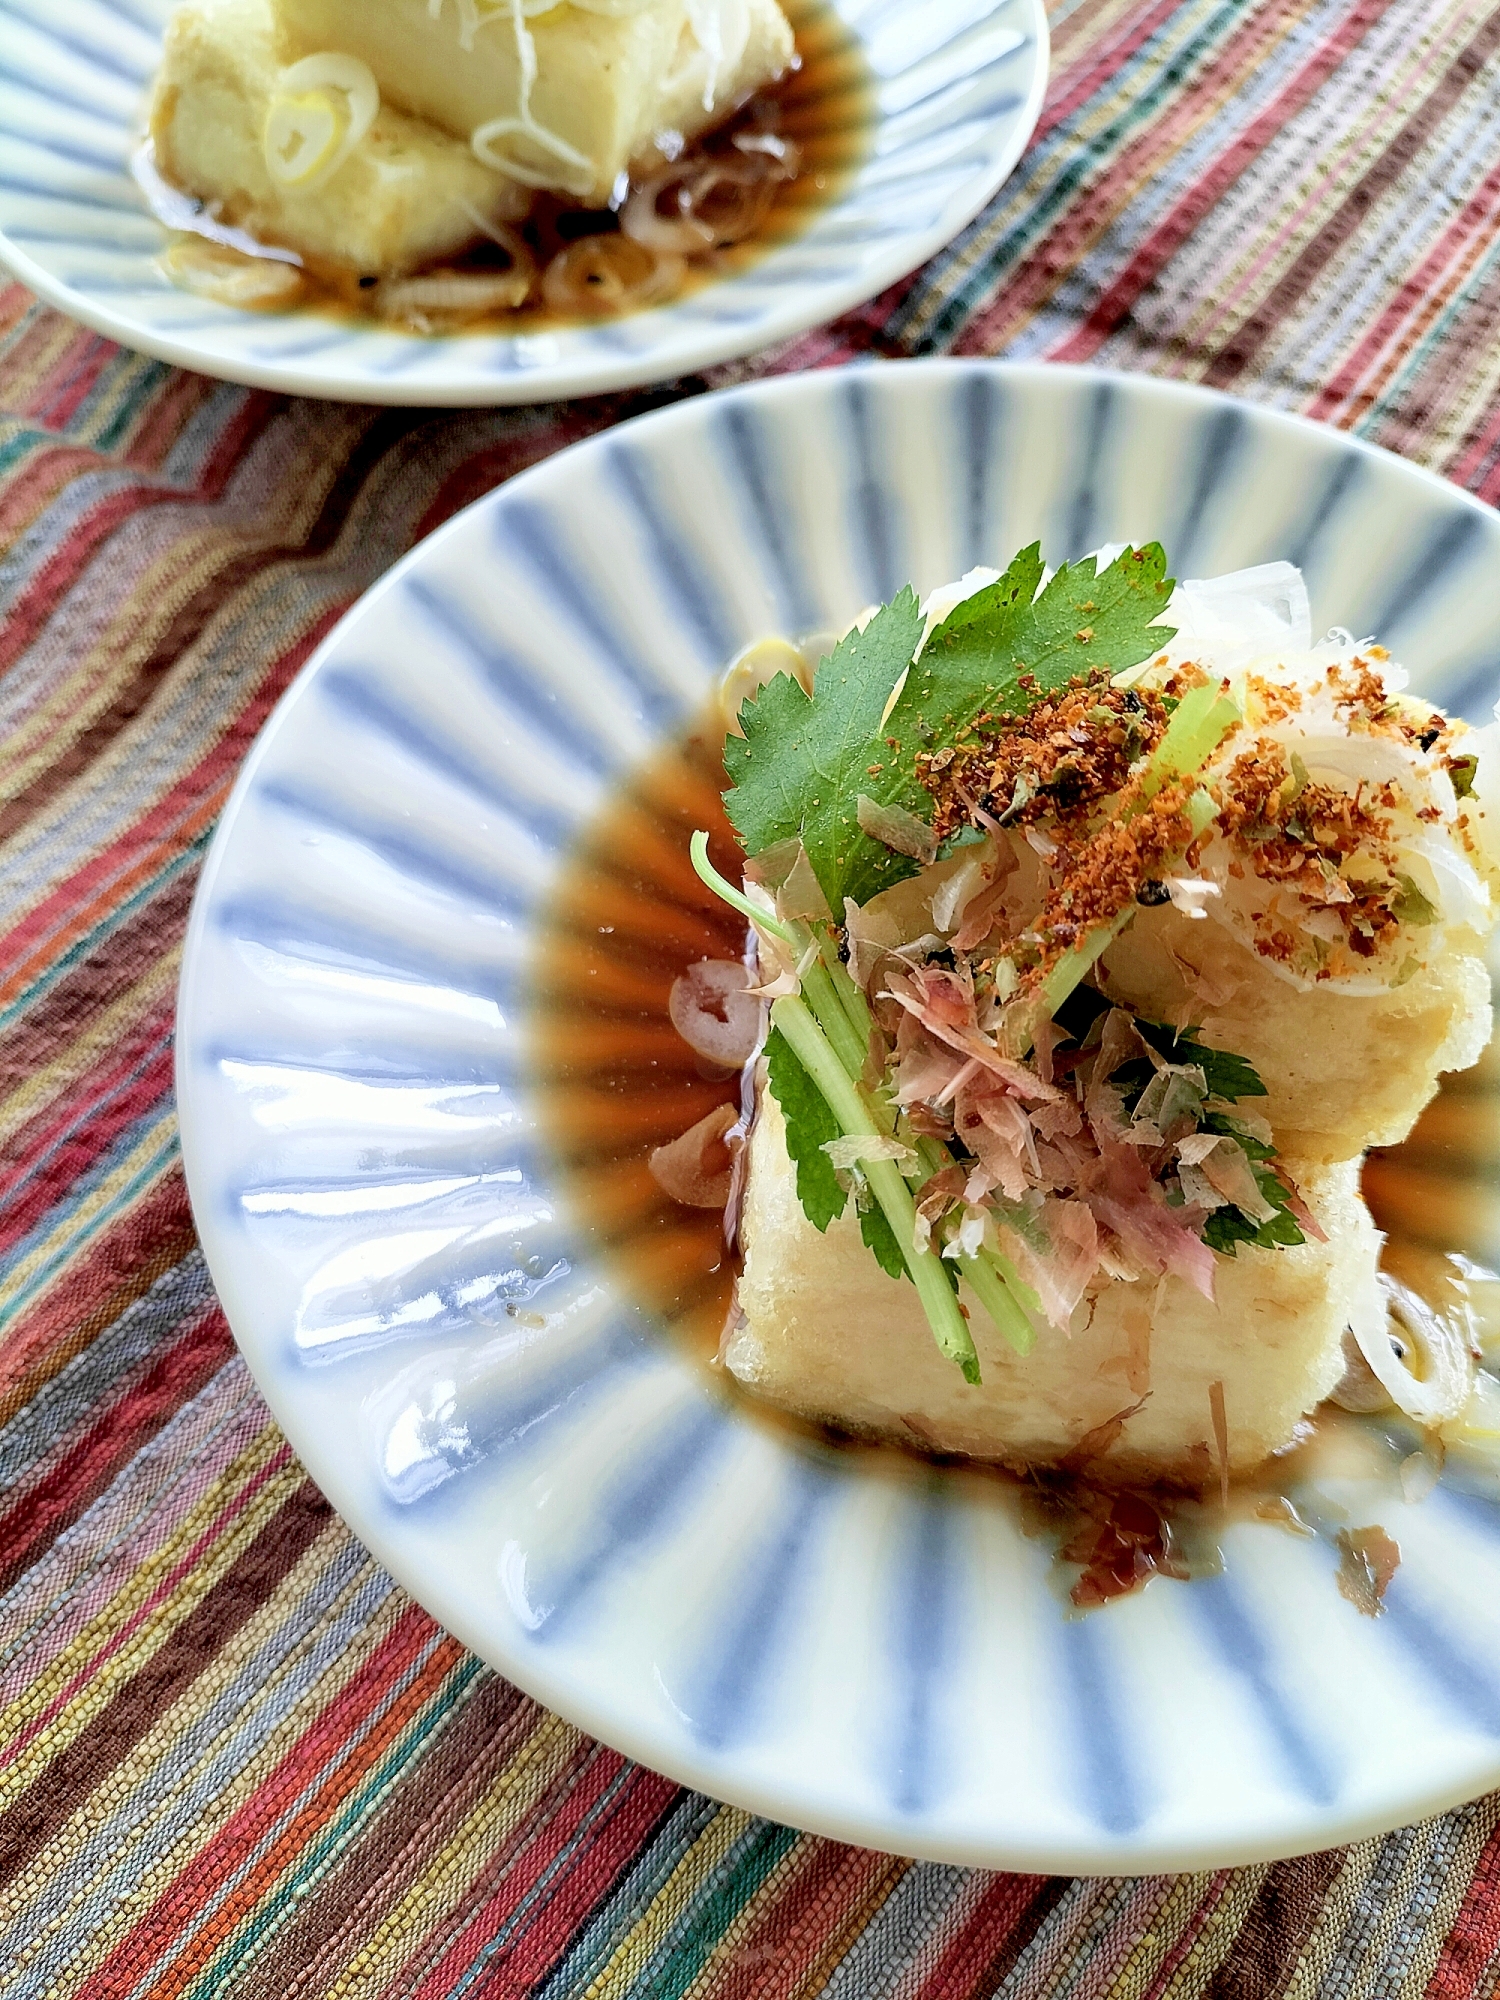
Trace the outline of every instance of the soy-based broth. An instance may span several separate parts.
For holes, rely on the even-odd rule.
[[[794,146],[799,164],[795,177],[774,185],[750,235],[691,259],[675,288],[649,304],[667,303],[751,267],[757,259],[801,234],[821,210],[837,199],[868,150],[873,110],[873,78],[858,40],[826,0],[788,0],[784,7],[796,35],[797,65],[785,79],[746,100],[724,126],[689,145],[682,162],[707,161],[732,149],[736,133],[770,132]],[[619,316],[606,300],[558,311],[533,298],[523,306],[452,316],[436,309],[430,323],[396,322],[376,310],[379,279],[350,267],[322,264],[265,246],[277,283],[262,298],[234,283],[248,241],[239,230],[222,226],[202,203],[160,181],[148,146],[137,161],[137,179],[150,206],[174,233],[162,265],[175,284],[213,296],[218,283],[228,301],[265,313],[313,310],[389,330],[530,335]],[[527,222],[514,226],[540,272],[567,246],[599,239],[617,243],[629,254],[616,214],[543,193]],[[509,266],[508,254],[493,244],[485,243],[439,262],[443,280],[499,277]]]
[[[737,1099],[738,1082],[708,1079],[667,1016],[671,984],[686,966],[702,958],[738,958],[744,946],[744,922],[706,890],[689,863],[688,843],[695,829],[709,829],[715,865],[737,873],[737,850],[720,799],[720,726],[715,715],[648,763],[612,798],[577,847],[553,895],[533,1016],[533,1044],[549,1145],[561,1161],[577,1215],[598,1253],[626,1275],[631,1292],[679,1333],[706,1362],[713,1357],[730,1303],[733,1275],[719,1212],[678,1206],[648,1172],[647,1157],[717,1106]]]

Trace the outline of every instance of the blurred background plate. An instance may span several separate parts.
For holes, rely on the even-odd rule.
[[[0,260],[45,300],[125,345],[212,376],[306,395],[419,406],[532,402],[654,383],[749,353],[849,310],[925,262],[977,214],[1010,174],[1035,127],[1046,83],[1048,39],[1043,0],[826,0],[857,41],[872,76],[871,119],[862,164],[839,194],[793,239],[675,303],[615,320],[515,337],[488,332],[424,338],[308,312],[248,313],[175,289],[156,268],[168,235],[147,210],[128,168],[172,0],[0,0]]]
[[[1054,560],[1116,540],[1161,538],[1181,576],[1290,557],[1306,570],[1317,624],[1378,633],[1437,701],[1484,715],[1500,685],[1500,516],[1436,478],[1333,431],[1189,387],[1077,369],[933,361],[784,378],[647,415],[515,478],[425,541],[342,621],[280,705],[245,768],[209,857],[191,925],[179,1020],[179,1100],[194,1214],[232,1326],[270,1405],[313,1475],[375,1555],[466,1645],[581,1727],[684,1783],[802,1827],[908,1854],[988,1867],[1116,1874],[1215,1867],[1345,1843],[1500,1785],[1500,1511],[1484,1481],[1453,1472],[1422,1505],[1378,1501],[1404,1555],[1380,1619],[1361,1618],[1335,1587],[1336,1549],[1252,1522],[1228,1530],[1224,1574],[1189,1585],[1161,1582],[1090,1617],[1068,1616],[1043,1543],[1025,1538],[995,1481],[808,1441],[732,1399],[640,1296],[573,1197],[539,1067],[538,950],[570,849],[631,772],[688,726],[738,648],[764,632],[830,629],[911,579],[922,591],[1038,537]],[[1493,1095],[1469,1085],[1460,1139],[1426,1161],[1416,1236],[1494,1261]],[[1367,1521],[1372,1494],[1355,1479],[1305,1496],[1323,1520]],[[1385,1175],[1383,1216],[1400,1224],[1400,1168]]]

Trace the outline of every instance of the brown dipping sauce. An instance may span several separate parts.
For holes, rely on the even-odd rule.
[[[740,956],[743,921],[706,890],[690,866],[687,844],[696,828],[709,830],[714,865],[737,880],[742,860],[722,807],[722,723],[715,703],[680,740],[651,758],[615,793],[577,844],[549,900],[530,1030],[545,1129],[591,1253],[621,1274],[632,1297],[669,1327],[706,1369],[713,1364],[732,1297],[734,1270],[718,1212],[682,1208],[665,1195],[648,1170],[647,1158],[720,1104],[738,1102],[738,1081],[708,1078],[667,1017],[673,979],[698,958]],[[971,1461],[944,1461],[1007,1492],[1023,1532],[1047,1539],[1057,1551],[1059,1581],[1077,1608],[1091,1608],[1161,1575],[1183,1579],[1222,1568],[1221,1539],[1230,1523],[1255,1520],[1295,1534],[1312,1535],[1287,1496],[1301,1482],[1355,1453],[1362,1461],[1384,1449],[1371,1422],[1325,1405],[1305,1442],[1219,1495],[1102,1489],[1081,1476],[1034,1475],[1023,1478]],[[1384,1265],[1441,1311],[1461,1305],[1456,1253],[1481,1254],[1493,1205],[1500,1053],[1492,1048],[1475,1070],[1449,1078],[1406,1144],[1370,1155],[1364,1185],[1378,1226],[1387,1233]],[[768,1408],[716,1368],[715,1381],[758,1419],[820,1446],[912,1463],[916,1455],[902,1445],[859,1442]],[[1391,1448],[1389,1470],[1393,1481],[1401,1452]]]
[[[759,256],[792,240],[841,192],[865,155],[871,125],[873,80],[858,41],[824,0],[782,0],[795,32],[798,64],[780,84],[753,95],[721,126],[690,144],[673,168],[683,174],[719,159],[770,167],[769,157],[737,149],[735,139],[767,134],[795,148],[796,172],[791,178],[768,177],[740,203],[731,188],[706,213],[737,238],[693,255],[670,291],[652,288],[652,254],[621,234],[616,211],[584,208],[561,197],[539,193],[527,222],[511,226],[535,264],[538,281],[525,305],[475,312],[438,303],[391,316],[376,309],[379,279],[347,268],[298,260],[300,279],[263,300],[235,298],[248,309],[275,312],[315,310],[395,331],[533,334],[663,303],[748,268]],[[221,265],[251,263],[215,240],[207,217],[202,235],[182,229],[182,195],[158,181],[148,155],[143,155],[136,174],[149,203],[174,234],[163,265],[176,284],[213,295],[211,279]],[[431,267],[428,277],[466,281],[500,278],[515,265],[507,250],[487,241]],[[561,310],[540,301],[540,280],[557,258],[569,253],[568,305]],[[392,281],[393,295],[418,289],[405,281]],[[278,272],[286,271],[284,250],[275,258]]]

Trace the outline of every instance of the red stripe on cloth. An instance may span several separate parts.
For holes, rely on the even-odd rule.
[[[561,411],[539,413],[539,420],[507,433],[499,442],[454,467],[418,519],[411,539],[415,545],[462,509],[512,477],[574,443],[603,431],[615,420],[617,413],[609,403],[562,406]]]
[[[86,335],[57,371],[52,384],[53,398],[46,408],[46,420],[50,426],[61,429],[71,422],[109,367],[119,362],[122,351],[116,344],[98,335]]]
[[[48,1725],[56,1715],[89,1684],[166,1599],[234,1523],[271,1478],[292,1461],[290,1446],[282,1446],[235,1494],[126,1622],[124,1622],[42,1711],[0,1751],[0,1769],[12,1762]]]
[[[104,1155],[124,1130],[172,1090],[172,1010],[170,1004],[153,1010],[122,1043],[111,1062],[89,1072],[85,1082],[8,1142],[0,1155],[10,1170],[0,1172],[0,1255],[17,1244]]]
[[[155,474],[191,420],[220,390],[220,386],[207,377],[175,369],[155,395],[151,396],[137,414],[134,427],[119,452],[122,462],[141,472]],[[251,392],[238,392],[247,399]]]
[[[176,1168],[139,1201],[116,1215],[108,1227],[12,1325],[0,1346],[0,1401],[39,1370],[48,1369],[58,1349],[80,1352],[120,1311],[191,1249],[192,1218],[183,1175]]]
[[[122,1399],[93,1409],[87,1428],[35,1486],[27,1486],[0,1518],[0,1591],[9,1587],[37,1557],[103,1491],[118,1471],[227,1360],[234,1348],[225,1319],[215,1303],[193,1319]]]
[[[8,332],[12,327],[22,322],[26,316],[37,304],[33,295],[17,281],[6,278],[0,273],[0,333]]]
[[[37,638],[57,612],[59,604],[76,587],[99,558],[103,548],[124,525],[149,508],[182,504],[212,496],[153,486],[134,479],[124,487],[114,486],[67,528],[67,533],[33,572],[13,602],[0,631],[0,672],[10,667],[35,644]],[[108,462],[90,453],[89,464],[92,469],[107,467]],[[30,500],[24,492],[11,500]],[[44,462],[32,468],[33,479]]]
[[[0,1252],[10,1251],[58,1204],[78,1178],[87,1173],[131,1125],[170,1099],[173,1079],[173,1060],[170,1039],[159,1043],[156,1054],[132,1077],[129,1069],[109,1077],[116,1094],[106,1103],[101,1092],[95,1115],[79,1127],[67,1114],[58,1120],[56,1129],[63,1133],[54,1159],[9,1201],[0,1222]]]
[[[69,335],[60,345],[54,344],[48,367],[34,381],[30,412],[37,420],[51,428],[60,428],[54,423],[52,412],[58,398],[64,392],[77,369],[84,364],[91,348],[99,343],[100,336],[73,322],[69,327]]]
[[[193,488],[194,497],[208,503],[223,495],[249,446],[259,440],[288,409],[297,407],[292,399],[278,392],[253,390],[243,392],[244,399],[232,417],[218,428]],[[214,384],[214,392],[222,396],[224,384]]]
[[[1424,1993],[1424,2000],[1474,2000],[1482,1993],[1493,1990],[1483,1978],[1500,1948],[1500,1825],[1496,1826],[1482,1851],[1472,1879]]]
[[[1052,1904],[1047,1901],[1038,1913],[1038,1899],[1046,1896],[1053,1879],[1038,1875],[1003,1874],[993,1877],[956,1936],[943,1951],[933,1969],[911,1995],[909,2000],[988,2000],[1002,1974],[995,1972],[996,1962],[1003,1954],[1011,1965],[1017,1954],[1006,1950],[1024,1928],[1027,1943]]]
[[[252,742],[279,696],[343,612],[339,606],[327,609],[265,673],[255,692],[208,753],[154,807],[135,822],[125,848],[130,864],[121,869],[118,848],[110,846],[66,878],[4,937],[4,945],[13,970],[0,986],[0,1003],[14,999],[72,943],[86,934],[132,890],[142,885],[185,849],[216,815]]]
[[[1471,248],[1470,267],[1493,238],[1500,209],[1500,163],[1495,164],[1470,199],[1435,242],[1428,254],[1403,282],[1357,344],[1308,407],[1307,414],[1321,419],[1353,393],[1359,379],[1405,319],[1414,317],[1415,323],[1402,338],[1401,349],[1408,352],[1444,308],[1445,296],[1436,283],[1467,244]]]
[[[1201,1936],[1210,1918],[1233,1880],[1233,1871],[1221,1870],[1212,1876],[1204,1893],[1162,1962],[1155,1979],[1140,2000],[1164,2000],[1174,1989],[1175,1976]]]
[[[1467,450],[1447,468],[1447,476],[1458,484],[1471,487],[1486,475],[1486,470],[1493,472],[1494,468],[1491,462],[1500,450],[1500,404],[1476,432]]]
[[[21,462],[10,474],[0,494],[0,547],[7,546],[78,480],[98,470],[103,462],[97,453],[83,447],[39,439],[29,460]],[[8,620],[5,634],[0,635],[0,643],[9,636]]]
[[[651,1828],[677,1795],[677,1787],[658,1775],[635,1767],[596,1828],[591,1831],[539,1901],[535,1915],[496,1955],[487,1972],[487,1991],[520,1996],[531,1992],[561,1960],[580,1925],[644,1844]],[[590,1770],[538,1836],[496,1881],[486,1885],[485,1899],[455,1934],[445,1953],[421,1984],[413,1989],[404,1970],[386,1990],[381,2000],[442,2000],[494,1939],[567,1845],[626,1761],[614,1752],[601,1750]]]
[[[59,360],[77,352],[90,335],[85,329],[55,313],[41,310],[21,316],[15,341],[6,356],[5,382],[27,382],[31,395],[23,404],[17,394],[13,414],[39,427],[48,427],[44,398],[49,385],[57,375]]]
[[[1047,301],[1142,188],[1173,159],[1191,132],[1228,104],[1247,85],[1273,45],[1286,39],[1296,22],[1272,0],[1265,0],[1228,36],[1191,89],[1184,91],[1164,114],[1142,128],[1141,132],[1074,202],[1040,243],[1006,279],[989,307],[975,314],[954,344],[953,353],[994,352]]]
[[[1126,18],[1117,37],[1088,46],[1077,67],[1054,70],[1042,114],[1030,144],[1035,146],[1082,106],[1093,94],[1114,81],[1116,74],[1178,11],[1178,0],[1157,0],[1157,4]]]
[[[759,2000],[767,1993],[815,1994],[886,1903],[910,1866],[896,1857],[831,1841],[808,1838],[793,1848],[771,1877],[775,1890],[758,1892],[752,1904],[753,1920],[725,1951],[716,1952],[704,1986],[705,2000]]]
[[[444,1636],[433,1646],[434,1624],[426,1614],[413,1605],[401,1613],[384,1640],[251,1795],[177,1875],[94,1975],[99,1991],[128,1993],[152,1968],[151,2000],[169,2000],[189,1986],[302,1851],[312,1844],[464,1656],[458,1642]],[[390,1687],[409,1673],[427,1646],[430,1656],[354,1748],[341,1757],[358,1721],[379,1706]],[[184,1926],[232,1881],[232,1892],[215,1902],[214,1921],[174,1955],[171,1941],[182,1938]],[[305,1794],[304,1802],[249,1871],[235,1879],[272,1827]],[[317,1772],[327,1766],[327,1776],[314,1787]]]
[[[1184,195],[1139,246],[1078,329],[1048,352],[1051,359],[1067,362],[1086,361],[1126,319],[1133,305],[1213,208],[1283,126],[1311,100],[1387,11],[1387,0],[1359,0],[1329,39],[1322,43],[1294,77]]]

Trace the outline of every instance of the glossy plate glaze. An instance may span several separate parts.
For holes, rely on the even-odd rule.
[[[156,268],[167,234],[146,209],[128,168],[172,0],[0,0],[0,261],[54,306],[128,346],[213,376],[296,393],[376,403],[465,406],[539,401],[653,383],[748,353],[847,311],[923,263],[971,221],[1011,172],[1035,126],[1046,82],[1048,42],[1043,0],[829,0],[859,43],[872,76],[871,123],[863,165],[805,229],[745,268],[670,305],[615,320],[517,336],[488,331],[428,339],[301,310],[276,315],[236,310],[174,288]]]
[[[1157,535],[1189,576],[1290,556],[1307,571],[1317,622],[1380,632],[1435,698],[1480,714],[1500,688],[1500,517],[1435,478],[1334,432],[1191,388],[1082,370],[933,362],[790,377],[672,407],[573,448],[486,497],[420,546],[346,617],[284,699],[246,765],[208,860],[191,927],[181,1001],[178,1077],[189,1184],[208,1257],[238,1340],[293,1445],[355,1531],[439,1619],[486,1660],[587,1730],[686,1783],[800,1826],[921,1857],[1056,1872],[1199,1869],[1322,1847],[1399,1823],[1500,1783],[1500,1509],[1454,1481],[1386,1523],[1405,1553],[1381,1619],[1362,1619],[1336,1591],[1331,1547],[1250,1522],[1227,1533],[1225,1574],[1190,1586],[1161,1582],[1090,1617],[1067,1617],[1042,1544],[1022,1538],[995,1485],[958,1472],[818,1447],[745,1412],[631,1298],[618,1270],[589,1261],[532,1084],[529,1001],[539,920],[569,845],[630,768],[684,725],[738,648],[763,632],[829,629],[911,578],[923,590],[1038,537],[1053,556]],[[1421,1197],[1459,1212],[1461,1169]],[[1488,1254],[1487,1203],[1461,1247]]]

